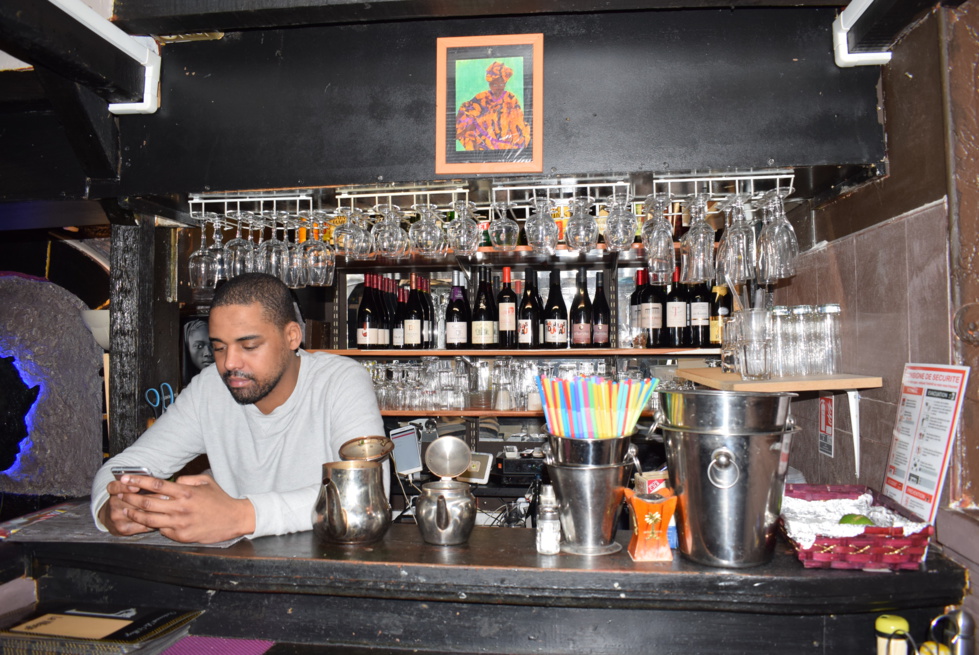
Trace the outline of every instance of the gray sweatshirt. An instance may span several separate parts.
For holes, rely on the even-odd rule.
[[[168,478],[197,456],[206,453],[214,481],[233,498],[249,498],[255,509],[256,529],[249,537],[283,534],[312,529],[312,512],[321,484],[323,463],[339,460],[338,447],[354,437],[385,434],[369,374],[360,364],[344,356],[298,351],[302,359],[296,388],[286,402],[266,416],[253,405],[238,405],[229,392],[213,364],[197,375],[162,416],[131,446],[105,463],[93,479],[91,509],[97,526],[104,531],[96,513],[108,498],[106,486],[113,479],[110,466],[146,466],[156,477]]]

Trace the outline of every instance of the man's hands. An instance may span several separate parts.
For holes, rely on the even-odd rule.
[[[119,536],[132,535],[158,529],[164,536],[179,542],[215,543],[249,534],[255,531],[254,510],[249,500],[232,498],[207,475],[182,476],[173,482],[141,475],[125,475],[118,481],[110,482],[107,487],[110,497],[99,511],[99,517],[110,533]],[[139,494],[143,490],[149,493]]]

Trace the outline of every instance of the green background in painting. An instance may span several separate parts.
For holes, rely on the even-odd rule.
[[[469,59],[456,60],[455,65],[455,106],[456,112],[463,103],[468,101],[481,92],[490,89],[485,77],[486,70],[492,63],[499,61],[513,70],[513,75],[507,83],[506,90],[514,94],[521,107],[525,107],[524,100],[524,57],[497,57],[495,58]],[[456,141],[456,151],[464,151],[463,147]]]

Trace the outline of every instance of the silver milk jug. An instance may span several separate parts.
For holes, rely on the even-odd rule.
[[[382,463],[376,461],[353,460],[323,463],[323,483],[313,510],[314,532],[326,541],[341,544],[366,544],[382,539],[391,523],[391,509],[384,491]]]
[[[417,501],[416,516],[419,528],[425,542],[436,545],[449,546],[462,544],[467,541],[474,527],[476,518],[476,501],[469,484],[452,480],[442,480],[424,484]]]

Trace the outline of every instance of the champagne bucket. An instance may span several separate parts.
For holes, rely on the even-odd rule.
[[[549,433],[545,451],[553,459],[553,463],[564,466],[606,466],[622,464],[626,461],[631,461],[631,435],[622,436],[604,439],[579,439],[562,437]]]
[[[573,466],[548,463],[547,468],[559,505],[559,514],[563,538],[562,551],[574,554],[590,556],[611,554],[621,549],[621,545],[613,541],[632,465],[619,463],[605,466]]]
[[[660,423],[677,428],[692,431],[727,431],[732,433],[781,431],[786,427],[790,414],[790,400],[798,395],[794,393],[739,392],[708,390],[677,390],[658,392],[660,410],[657,419]]]
[[[760,565],[770,560],[773,555],[791,438],[799,428],[766,432],[740,433],[699,432],[661,425],[664,432],[670,482],[677,497],[677,524],[680,550],[688,559],[711,566],[740,568]]]

